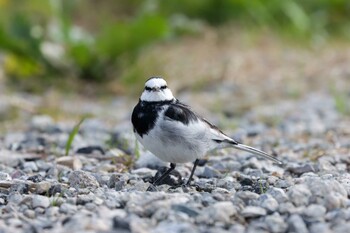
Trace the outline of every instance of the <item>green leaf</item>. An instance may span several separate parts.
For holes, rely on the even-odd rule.
[[[69,133],[69,137],[66,143],[65,151],[65,155],[68,156],[69,152],[70,149],[75,137],[79,131],[81,125],[87,117],[85,115],[74,127],[70,134]]]

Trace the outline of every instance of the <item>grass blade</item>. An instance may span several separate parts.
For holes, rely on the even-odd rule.
[[[74,139],[76,135],[79,131],[81,125],[87,117],[85,115],[74,127],[70,134],[69,133],[69,137],[66,143],[65,150],[65,155],[68,156],[69,152],[70,149]]]

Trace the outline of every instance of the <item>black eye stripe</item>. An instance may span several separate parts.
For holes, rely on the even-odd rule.
[[[150,91],[153,89],[151,88],[146,86],[145,89],[145,90]]]
[[[160,87],[162,88],[160,89],[166,89],[168,87],[165,85]]]

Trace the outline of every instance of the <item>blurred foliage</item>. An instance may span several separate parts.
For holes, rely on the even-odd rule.
[[[0,0],[0,59],[9,80],[15,83],[27,83],[27,88],[30,83],[38,81],[42,84],[55,79],[78,79],[101,82],[121,77],[122,71],[131,67],[141,50],[156,42],[168,40],[184,35],[201,32],[203,25],[214,27],[224,25],[236,25],[246,30],[265,28],[287,35],[292,38],[310,39],[311,41],[324,40],[334,37],[350,37],[350,2],[345,0],[290,0],[286,1],[276,0],[180,0],[176,1],[168,0],[132,0],[128,1],[66,0]],[[134,72],[128,83],[136,82],[141,74]]]

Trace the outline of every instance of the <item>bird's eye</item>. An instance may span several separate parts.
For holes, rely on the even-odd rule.
[[[153,89],[151,88],[147,86],[146,85],[145,90],[150,91]]]
[[[163,90],[167,88],[167,86],[165,85],[163,86],[159,87]]]

